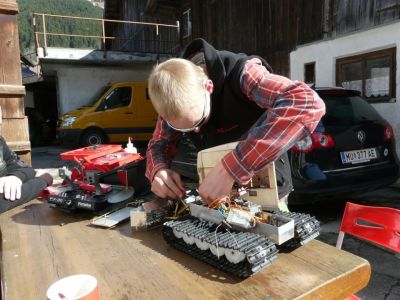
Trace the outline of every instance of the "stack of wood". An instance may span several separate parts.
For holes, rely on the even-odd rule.
[[[29,138],[28,120],[24,112],[24,102],[25,88],[22,84],[18,28],[17,16],[18,12],[18,7],[15,0],[0,0],[0,104],[2,115],[2,122],[0,134],[6,139],[8,145],[27,163],[31,164],[31,148]]]

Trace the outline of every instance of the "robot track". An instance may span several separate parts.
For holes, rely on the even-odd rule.
[[[295,232],[294,239],[288,241],[285,246],[293,247],[297,247],[303,245],[319,236],[320,222],[314,217],[307,214],[292,212],[277,211],[273,214],[280,216],[288,217],[294,220]]]
[[[242,278],[251,276],[270,264],[276,259],[278,250],[271,240],[261,235],[249,232],[242,232],[229,229],[222,224],[216,224],[196,218],[192,216],[185,216],[175,220],[164,223],[163,230],[164,239],[175,248],[207,263],[221,270]]]

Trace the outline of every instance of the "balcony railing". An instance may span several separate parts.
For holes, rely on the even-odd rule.
[[[58,15],[39,13],[33,13],[33,26],[35,46],[37,53],[39,48],[43,47],[44,51],[44,56],[48,56],[48,47],[62,47],[68,44],[68,48],[75,44],[82,45],[86,48],[91,48],[104,51],[104,57],[107,50],[159,54],[168,54],[175,55],[180,49],[180,25],[178,20],[175,25],[157,23],[115,20],[83,17]],[[69,26],[69,32],[64,31],[55,24],[58,22],[51,22],[55,19],[67,19],[63,26]],[[98,41],[88,44],[88,40]],[[80,39],[86,43],[76,42]],[[71,27],[77,32],[71,32]],[[110,35],[109,31],[115,33]]]

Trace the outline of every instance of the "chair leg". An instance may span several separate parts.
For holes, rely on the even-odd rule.
[[[345,233],[343,231],[339,231],[338,240],[337,238],[336,248],[341,249],[342,247],[342,245]]]

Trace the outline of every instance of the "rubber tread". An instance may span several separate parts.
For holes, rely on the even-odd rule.
[[[285,217],[290,218],[294,220],[295,231],[295,235],[294,239],[288,241],[285,245],[286,246],[298,247],[315,238],[319,235],[320,227],[320,222],[314,217],[308,214],[293,212],[275,211],[277,212],[272,212],[276,215]]]
[[[172,246],[177,249],[205,262],[221,270],[242,278],[248,277],[256,273],[272,263],[277,257],[278,250],[271,240],[258,234],[246,232],[239,232],[232,230],[228,230],[224,227],[190,216],[186,216],[179,219],[164,223],[163,230],[164,239]],[[173,228],[192,237],[197,238],[210,244],[222,248],[240,251],[246,255],[246,259],[236,264],[229,262],[225,256],[217,256],[212,254],[210,250],[201,250],[195,244],[189,245],[181,238],[177,238],[173,232]]]

